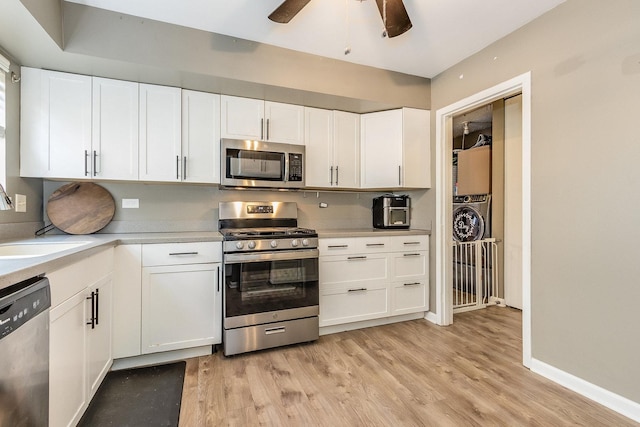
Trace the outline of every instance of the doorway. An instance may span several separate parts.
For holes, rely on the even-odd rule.
[[[452,293],[452,247],[451,243],[452,229],[452,166],[453,117],[475,109],[483,105],[521,93],[522,97],[522,150],[521,154],[522,164],[520,176],[521,214],[517,221],[520,226],[521,234],[520,272],[522,286],[523,364],[528,367],[531,361],[530,282],[531,258],[530,250],[531,242],[531,183],[530,178],[531,158],[531,77],[528,72],[438,110],[436,114],[436,227],[435,253],[436,297],[436,324],[447,325],[453,322]]]

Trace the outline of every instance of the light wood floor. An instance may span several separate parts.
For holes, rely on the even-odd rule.
[[[324,336],[314,343],[252,353],[225,358],[221,353],[188,360],[181,409],[180,426],[363,426],[633,426],[638,424],[523,368],[521,361],[521,312],[509,308],[489,307],[484,310],[456,314],[453,326],[437,327],[424,319]]]

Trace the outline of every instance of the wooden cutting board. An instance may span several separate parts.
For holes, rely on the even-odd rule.
[[[104,188],[97,184],[89,182],[72,182],[61,187],[52,193],[48,200],[46,209],[49,218],[53,225],[64,232],[71,234],[90,234],[99,231],[109,223],[115,214],[115,201],[111,194]]]

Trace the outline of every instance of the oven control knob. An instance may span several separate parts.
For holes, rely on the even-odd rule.
[[[298,247],[299,245],[299,241],[298,239],[294,239],[293,241],[292,239],[291,246],[294,247]]]
[[[308,246],[309,244],[309,240],[307,239],[303,239],[302,241],[302,245],[304,246]]]
[[[248,248],[250,249],[254,249],[256,246],[255,240],[254,242],[253,240],[248,242]]]
[[[235,245],[237,249],[243,249],[244,245],[244,242],[240,241],[237,241]]]
[[[276,248],[278,246],[278,242],[276,240],[272,240],[270,243],[271,248]]]

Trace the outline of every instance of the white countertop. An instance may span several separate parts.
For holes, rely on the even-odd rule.
[[[107,247],[125,244],[175,243],[209,241],[220,242],[224,239],[219,232],[156,232],[151,233],[94,234],[88,235],[51,235],[0,242],[0,244],[28,243],[87,242],[79,246],[52,254],[25,258],[5,259],[0,259],[0,290],[13,284],[32,277],[52,272],[102,250]],[[330,229],[318,230],[319,238],[338,238],[351,237],[384,236],[431,235],[431,231],[422,229],[384,229],[364,228],[362,229]]]
[[[83,235],[50,235],[0,242],[0,245],[5,244],[26,243],[35,244],[39,243],[78,242],[87,242],[79,246],[52,254],[32,257],[9,259],[0,259],[0,290],[13,284],[29,278],[51,272],[73,263],[85,257],[96,253],[105,248],[123,244],[181,243],[186,242],[213,241],[222,241],[222,235],[217,232],[177,232],[165,233],[160,232],[156,233],[99,234]]]
[[[317,230],[319,238],[334,238],[357,237],[386,236],[398,236],[421,235],[430,235],[432,231],[424,229],[386,229],[364,228],[362,229],[329,229]]]

